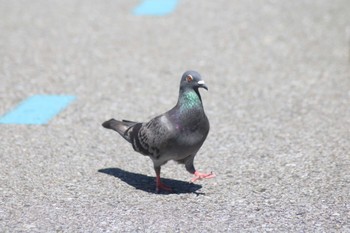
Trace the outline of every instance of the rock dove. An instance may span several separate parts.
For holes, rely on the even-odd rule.
[[[154,118],[147,122],[135,122],[126,120],[118,121],[120,120],[110,119],[102,124],[103,127],[114,130],[120,134],[124,139],[131,143],[135,151],[150,157],[153,162],[156,175],[156,192],[163,190],[171,192],[173,190],[161,182],[160,176],[161,166],[170,160],[174,160],[185,165],[186,170],[195,176],[191,181],[193,182],[199,179],[216,177],[212,172],[208,174],[199,172],[195,169],[193,164],[194,158],[207,136],[210,128],[208,119],[205,114],[200,93],[198,89],[203,88],[208,89],[198,72],[194,71],[186,71],[181,78],[178,102],[172,109]]]

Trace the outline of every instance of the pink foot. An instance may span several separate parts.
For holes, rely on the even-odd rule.
[[[216,175],[212,173],[212,172],[208,174],[204,173],[201,173],[197,171],[194,173],[195,177],[191,179],[191,182],[196,182],[194,181],[200,180],[206,178],[204,179],[214,178]]]
[[[173,189],[166,185],[162,183],[161,179],[160,181],[160,176],[161,175],[157,174],[156,181],[156,193],[158,193],[162,190],[166,191],[167,192],[173,192]]]
[[[166,191],[167,192],[173,192],[172,188],[164,184],[160,181],[160,178],[156,179],[156,193],[158,193],[162,190]]]

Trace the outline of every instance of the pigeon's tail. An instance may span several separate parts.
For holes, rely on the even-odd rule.
[[[103,127],[109,129],[115,130],[117,132],[125,139],[130,142],[131,142],[130,135],[130,130],[134,125],[138,124],[137,122],[127,121],[126,120],[120,121],[114,119],[110,119],[102,124]]]

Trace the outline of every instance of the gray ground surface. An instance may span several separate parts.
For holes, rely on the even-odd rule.
[[[10,1],[0,0],[0,114],[4,114],[19,102],[32,94],[71,94],[77,96],[77,100],[45,126],[0,125],[0,232],[100,232],[104,231],[145,232],[350,232],[350,76],[349,70],[350,4],[349,0],[291,1],[219,1],[182,0],[173,14],[162,17],[135,17],[130,12],[140,2],[136,0],[120,1]],[[211,123],[211,133],[194,162],[199,171],[214,171],[218,177],[191,185],[187,183],[192,177],[183,167],[172,162],[164,166],[162,172],[165,182],[177,189],[178,194],[162,195],[154,194],[154,173],[151,160],[138,154],[116,133],[103,129],[100,124],[111,117],[143,121],[172,108],[177,99],[180,76],[187,69],[199,70],[209,87],[209,92],[202,91],[205,108]]]

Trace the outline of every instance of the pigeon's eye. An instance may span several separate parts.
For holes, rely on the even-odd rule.
[[[192,82],[193,80],[193,79],[192,75],[187,75],[186,80],[188,82]]]

